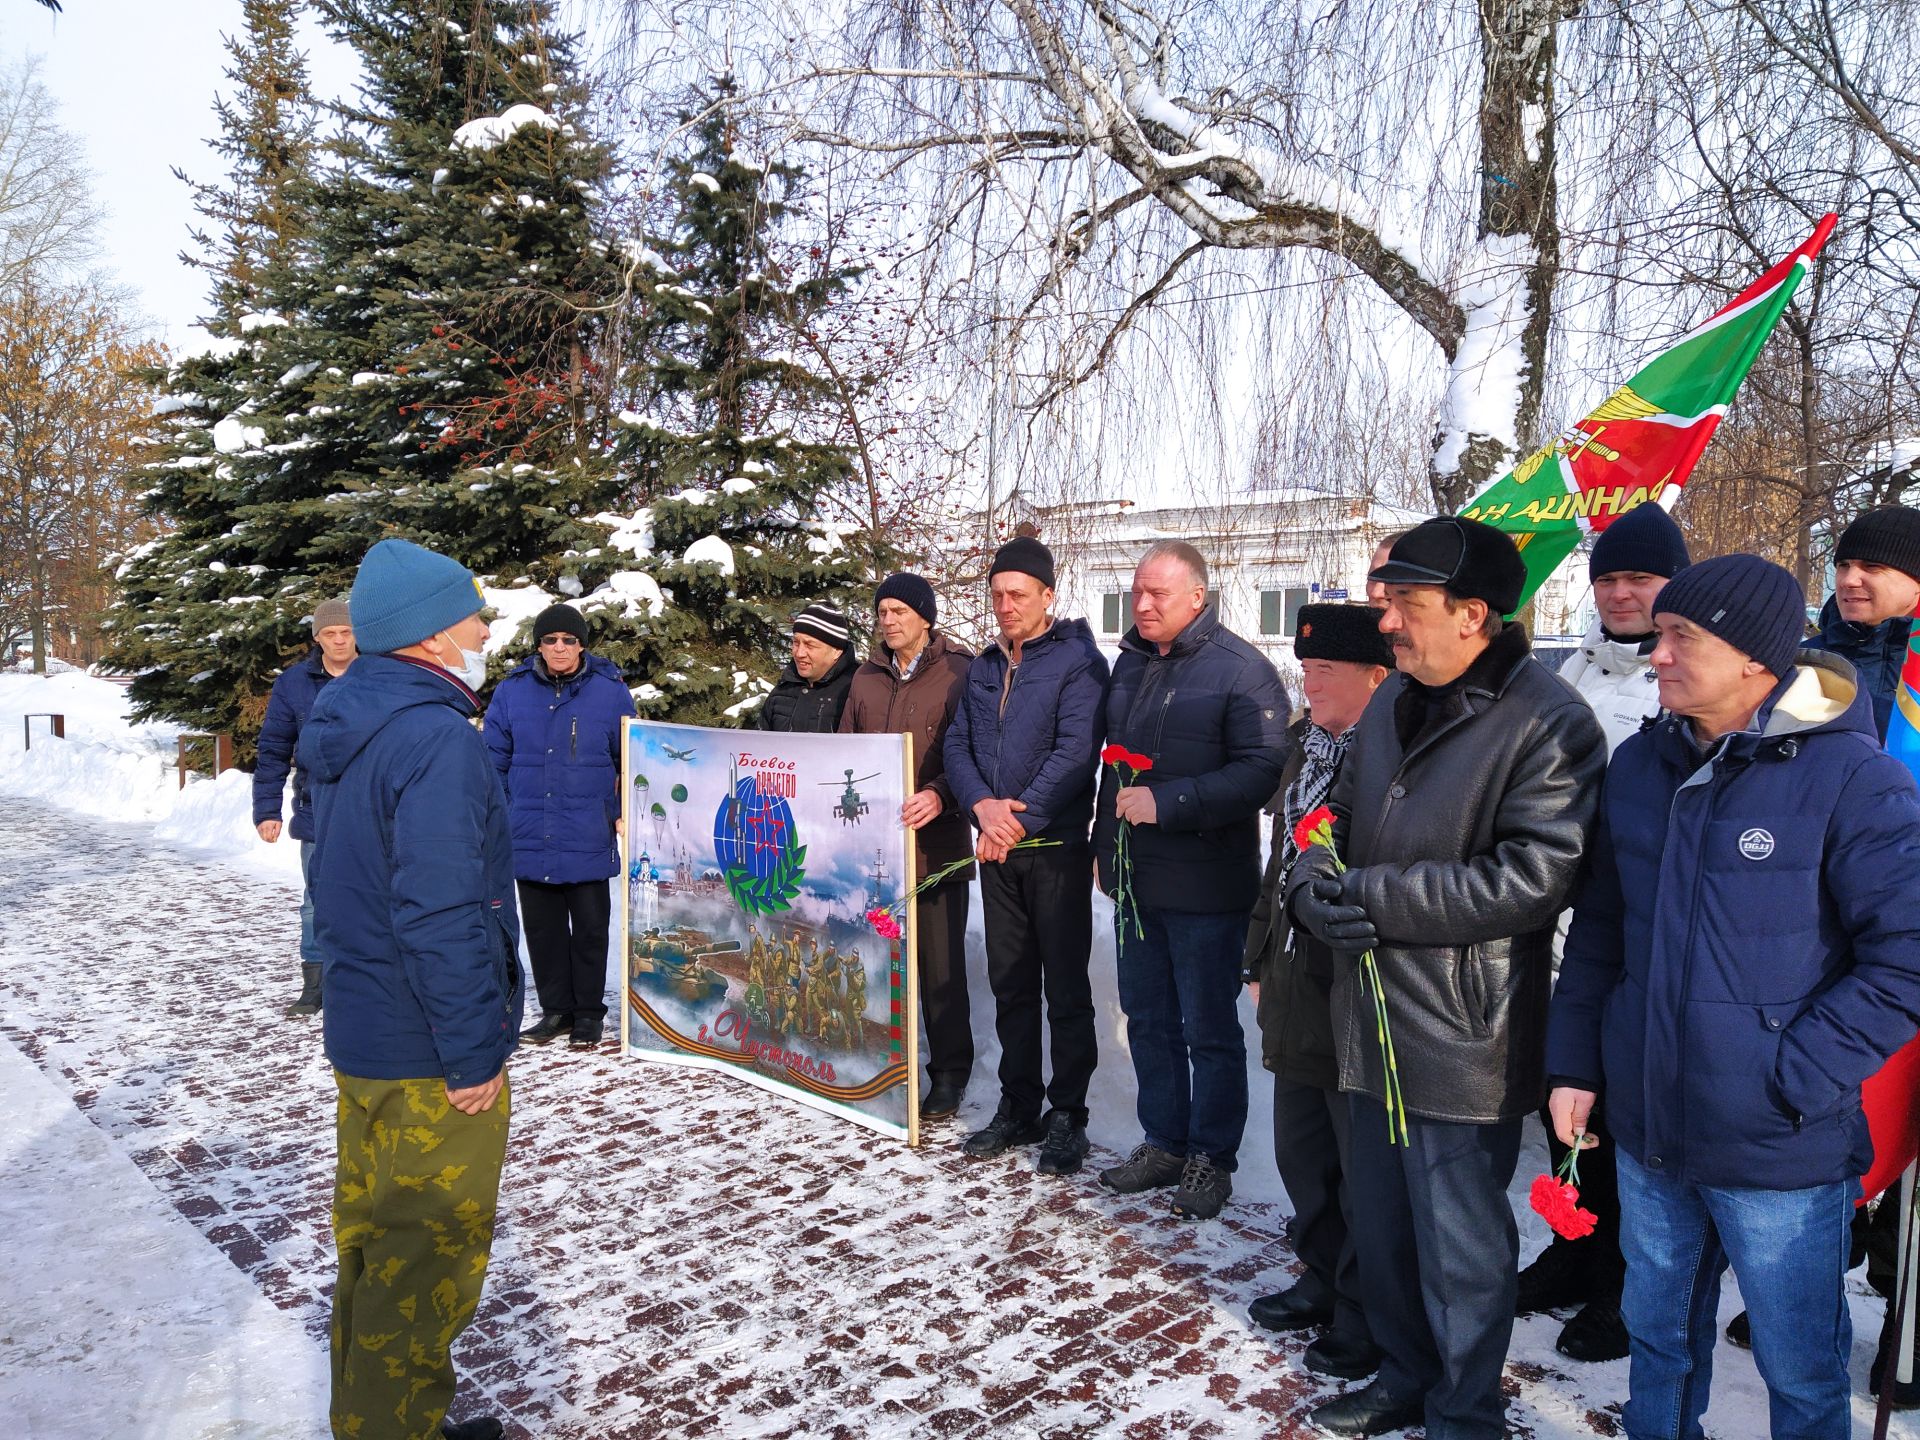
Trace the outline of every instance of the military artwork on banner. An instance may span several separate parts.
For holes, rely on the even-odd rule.
[[[632,1058],[730,1071],[746,1081],[918,1144],[917,1003],[909,832],[897,821],[913,766],[905,736],[748,732],[633,720],[624,737],[624,1052]]]

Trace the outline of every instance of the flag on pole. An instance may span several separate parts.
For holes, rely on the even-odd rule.
[[[1513,536],[1529,571],[1521,605],[1588,533],[1598,533],[1622,513],[1648,500],[1671,507],[1808,268],[1834,228],[1837,216],[1828,213],[1806,241],[1700,325],[1653,358],[1590,414],[1523,460],[1463,508],[1461,515],[1496,526]]]

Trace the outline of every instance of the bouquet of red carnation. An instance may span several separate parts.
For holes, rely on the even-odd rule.
[[[1117,950],[1123,954],[1125,936],[1130,918],[1137,939],[1145,936],[1132,886],[1132,858],[1130,848],[1131,821],[1118,820],[1113,871],[1112,897],[1119,917],[1117,933]],[[1118,744],[1109,744],[1101,752],[1102,763],[1112,766],[1121,786],[1129,786],[1154,767],[1151,757],[1133,752]]]
[[[1389,1119],[1389,1142],[1408,1143],[1405,1106],[1379,971],[1372,950],[1361,954],[1359,962],[1363,985],[1374,1001],[1377,1039],[1383,1058],[1385,1103]],[[1333,841],[1334,814],[1329,806],[1323,805],[1303,816],[1292,834],[1296,847],[1303,855],[1314,845],[1326,847],[1337,873],[1344,873],[1346,867],[1339,857]]]
[[[880,937],[891,940],[900,939],[903,933],[902,921],[908,901],[963,870],[974,862],[973,856],[965,856],[934,872],[921,881],[904,897],[892,907],[877,907],[866,911],[864,918]],[[1037,848],[1059,845],[1060,841],[1030,837],[1011,845],[1010,850]]]
[[[1530,1188],[1530,1204],[1532,1209],[1543,1217],[1556,1234],[1568,1239],[1584,1238],[1594,1231],[1598,1220],[1597,1213],[1578,1207],[1577,1162],[1583,1135],[1576,1134],[1574,1146],[1554,1173],[1537,1175]]]

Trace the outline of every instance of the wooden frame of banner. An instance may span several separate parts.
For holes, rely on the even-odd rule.
[[[909,832],[905,848],[905,919],[906,1011],[902,1018],[907,1038],[907,1143],[911,1149],[919,1146],[919,1014],[917,947],[917,899],[913,892],[918,883],[917,866],[919,848],[913,832]],[[911,797],[915,792],[914,737],[909,733],[903,735],[903,772],[902,797]]]
[[[904,862],[906,904],[903,956],[906,968],[906,1009],[902,1018],[907,1040],[907,1143],[911,1149],[920,1145],[919,1088],[919,990],[917,956],[917,899],[912,895],[917,882],[918,845],[909,833]],[[624,1058],[629,1049],[629,1028],[632,1022],[632,1007],[627,998],[631,910],[629,895],[633,817],[630,810],[632,796],[630,744],[632,735],[630,723],[621,722],[621,832],[618,847],[620,867],[615,879],[618,912],[618,986],[621,1054]],[[916,774],[912,734],[903,734],[903,797],[913,795]]]

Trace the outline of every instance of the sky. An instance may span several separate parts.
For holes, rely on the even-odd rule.
[[[223,163],[206,145],[216,130],[212,101],[225,87],[223,36],[240,28],[240,0],[63,0],[64,13],[56,15],[30,0],[0,0],[0,66],[38,57],[40,82],[59,105],[61,124],[83,140],[106,214],[101,259],[104,268],[133,290],[156,335],[177,349],[199,337],[194,322],[204,300],[205,278],[179,261],[194,217],[187,187],[171,173],[176,166],[198,179],[217,180]],[[351,58],[315,32],[308,46],[312,85],[322,95],[349,90],[354,72]]]

